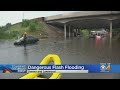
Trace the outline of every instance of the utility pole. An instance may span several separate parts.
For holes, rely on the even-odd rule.
[[[24,19],[24,10],[23,12],[23,21]]]

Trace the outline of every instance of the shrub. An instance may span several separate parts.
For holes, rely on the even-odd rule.
[[[29,27],[30,31],[36,31],[37,27],[36,29],[36,24],[32,22],[31,22]]]
[[[39,29],[39,23],[35,20],[34,20],[30,22],[29,26],[29,30],[33,32],[34,31],[40,30]]]
[[[5,27],[7,29],[9,29],[10,28],[12,24],[11,23],[7,23]]]
[[[22,22],[22,27],[28,27],[30,22],[29,20],[23,19]]]

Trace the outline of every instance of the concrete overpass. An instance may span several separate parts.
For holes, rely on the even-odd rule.
[[[64,36],[66,39],[67,29],[70,31],[68,31],[69,33],[69,38],[71,35],[71,30],[76,29],[76,30],[80,29],[95,28],[105,28],[110,29],[110,38],[112,38],[112,28],[116,28],[120,27],[120,11],[81,11],[79,12],[75,12],[57,15],[53,16],[49,16],[44,18],[45,22],[59,27],[63,27],[64,29]]]

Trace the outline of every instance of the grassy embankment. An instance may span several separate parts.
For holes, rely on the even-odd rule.
[[[12,25],[8,25],[1,27],[0,28],[0,39],[8,40],[11,39],[16,39],[20,37],[21,37],[21,35],[25,32],[27,32],[27,35],[31,35],[36,37],[39,38],[47,38],[47,35],[44,24],[41,22],[39,22],[35,20],[24,20],[20,23]]]

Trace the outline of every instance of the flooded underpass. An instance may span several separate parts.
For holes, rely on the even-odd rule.
[[[56,54],[61,58],[62,62],[62,64],[95,64],[104,63],[119,64],[120,62],[120,54],[119,56],[120,50],[120,42],[119,42],[115,40],[110,41],[108,37],[105,37],[101,40],[97,40],[93,38],[86,39],[81,37],[82,38],[72,38],[64,40],[65,39],[45,39],[41,40],[37,43],[33,45],[27,45],[26,49],[22,46],[14,46],[13,43],[15,41],[0,41],[0,63],[3,64],[39,64],[46,55],[51,54]],[[90,74],[62,74],[62,79],[100,79],[116,79],[120,78],[120,74],[98,74],[92,74],[88,73]],[[17,79],[24,75],[26,74],[17,74],[19,73],[13,74],[14,73],[9,74],[5,74],[1,73],[0,75],[0,79]],[[45,75],[48,76],[50,75]]]

